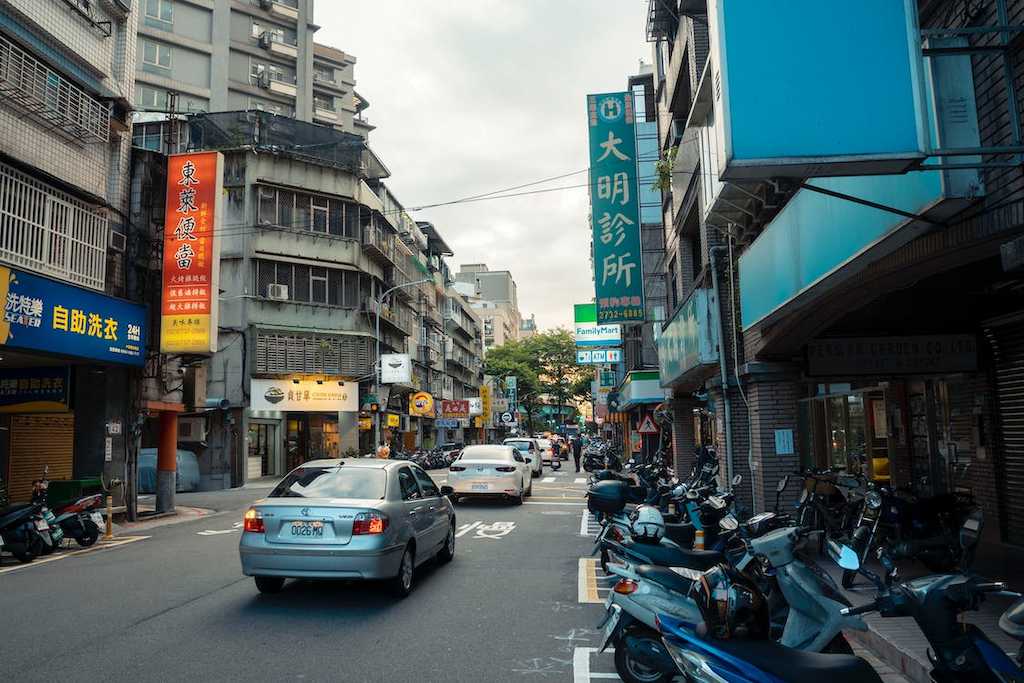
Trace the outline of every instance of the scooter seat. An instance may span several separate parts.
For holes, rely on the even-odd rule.
[[[637,575],[643,579],[656,583],[664,587],[683,595],[688,594],[694,579],[690,579],[671,569],[666,567],[651,565],[641,565],[635,568]]]
[[[631,540],[627,540],[622,543],[623,548],[647,559],[641,564],[650,564],[665,567],[683,567],[703,571],[726,561],[723,554],[715,551],[703,551],[687,550],[665,540],[658,544],[651,544],[639,543]]]
[[[35,507],[32,503],[19,503],[0,508],[0,527],[8,525],[17,519],[27,514],[27,511]]]
[[[665,536],[682,547],[689,547],[693,545],[695,535],[695,531],[692,525],[688,523],[671,523],[666,521],[665,526]]]
[[[999,626],[1006,634],[1018,640],[1024,640],[1024,599],[1019,599],[1002,614],[999,620]]]
[[[881,683],[882,680],[869,663],[861,658],[851,655],[815,653],[789,648],[770,640],[744,640],[740,639],[724,640],[715,639],[709,643],[721,651],[790,683],[819,683],[824,680],[830,683]]]

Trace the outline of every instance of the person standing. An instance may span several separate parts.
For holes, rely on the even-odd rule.
[[[582,446],[581,438],[577,437],[572,440],[571,444],[572,454],[575,462],[576,472],[580,472]]]
[[[390,459],[390,447],[386,441],[382,441],[378,447],[376,453],[377,459]]]

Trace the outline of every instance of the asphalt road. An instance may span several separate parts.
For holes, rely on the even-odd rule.
[[[194,521],[134,533],[149,538],[9,571],[9,560],[0,569],[0,610],[5,625],[0,638],[0,657],[6,681],[37,681],[62,679],[128,681],[272,680],[395,681],[584,681],[609,677],[609,656],[589,653],[598,637],[594,627],[603,615],[602,605],[583,602],[580,558],[590,553],[591,540],[581,535],[583,476],[564,470],[535,481],[534,497],[521,507],[495,503],[461,504],[456,508],[460,534],[453,563],[419,570],[415,592],[405,600],[395,599],[385,587],[372,584],[290,581],[279,595],[263,596],[239,569],[237,524],[248,504],[266,491],[253,489],[178,497],[181,504],[207,506],[219,512]],[[445,470],[434,475],[443,484]]]

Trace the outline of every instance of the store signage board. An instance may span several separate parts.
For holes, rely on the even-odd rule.
[[[839,338],[810,341],[807,348],[808,375],[815,376],[918,374],[938,374],[976,371],[978,367],[977,338],[972,335],[935,335],[931,336]]]
[[[385,384],[410,384],[412,380],[412,364],[410,354],[381,354],[381,382]]]
[[[214,151],[171,155],[168,159],[167,187],[163,247],[163,267],[160,348],[163,353],[184,353],[211,354],[217,352],[217,330],[220,257],[219,251],[223,188],[223,154]]]
[[[459,424],[459,420],[455,419],[443,418],[435,421],[435,426],[439,428],[450,429],[454,429],[458,428]]]
[[[6,267],[0,267],[0,301],[4,302],[3,318],[0,322],[0,346],[42,351],[114,363],[140,366],[144,364],[147,326],[147,313],[144,307],[99,293]]]
[[[409,401],[409,414],[413,416],[433,418],[435,415],[435,402],[433,397],[430,393],[421,391],[411,395]]]
[[[444,418],[468,418],[470,414],[470,406],[468,400],[441,400],[441,413]]]
[[[509,410],[510,405],[510,401],[506,398],[495,398],[492,402],[493,410],[500,413]]]
[[[485,384],[486,385],[481,386],[480,391],[482,406],[481,405],[483,419],[488,426],[490,424],[494,409],[493,404],[493,397],[491,387]]]
[[[597,324],[644,322],[645,316],[637,172],[637,153],[633,96],[629,91],[587,95],[590,166],[590,188],[597,311]]]
[[[14,368],[0,372],[0,413],[11,413],[65,411],[68,407],[68,368],[63,367],[55,368]]]
[[[795,454],[793,429],[778,429],[774,430],[775,446],[776,455],[793,455]]]
[[[301,380],[277,379],[262,379],[252,378],[250,387],[251,405],[252,410],[290,412],[358,412],[358,384],[350,382]]]
[[[401,422],[400,416],[396,414],[386,414],[386,426],[389,428],[396,428],[400,426]]]
[[[469,416],[478,416],[483,414],[483,403],[481,398],[477,397],[472,397],[467,399],[469,404]]]
[[[580,347],[591,346],[620,346],[622,342],[621,326],[617,324],[597,324],[597,312],[595,303],[574,304],[574,318],[575,328],[574,335],[576,346]]]
[[[622,362],[621,349],[577,349],[576,354],[576,362],[579,365],[614,363]]]

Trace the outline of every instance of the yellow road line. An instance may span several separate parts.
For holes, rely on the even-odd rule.
[[[150,538],[150,536],[126,536],[116,538],[110,541],[100,540],[93,546],[89,547],[44,557],[25,564],[20,564],[5,568],[0,569],[0,574],[2,574],[33,567],[79,555],[94,552],[111,549],[129,544],[138,541]]]
[[[585,590],[585,600],[581,596],[580,602],[589,603],[603,603],[603,601],[599,596],[597,586],[597,577],[596,572],[599,561],[595,558],[582,558],[581,563],[581,571],[585,571],[583,579]]]

